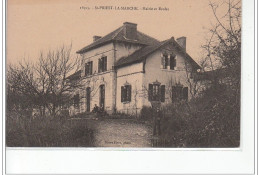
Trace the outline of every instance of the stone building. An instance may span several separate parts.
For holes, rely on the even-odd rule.
[[[83,63],[80,71],[70,76],[76,79],[82,79],[84,86],[84,90],[75,90],[74,99],[74,104],[71,108],[71,113],[91,112],[95,104],[100,107],[104,108],[108,113],[119,112],[131,114],[138,114],[143,106],[151,106],[150,101],[161,101],[162,105],[174,102],[176,99],[187,100],[191,98],[189,85],[192,80],[192,76],[200,67],[186,52],[186,37],[177,38],[176,40],[172,37],[164,41],[159,41],[137,30],[137,24],[126,22],[121,27],[103,37],[94,35],[92,43],[77,51],[77,54],[80,54]]]

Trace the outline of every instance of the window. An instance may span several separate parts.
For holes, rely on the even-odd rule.
[[[107,71],[107,57],[106,56],[101,58],[100,58],[98,62],[98,72],[103,72]]]
[[[173,86],[172,89],[172,102],[174,102],[182,100],[188,100],[188,87],[177,86]]]
[[[73,102],[74,100],[74,106],[75,108],[79,108],[79,103],[80,101],[79,94],[75,94],[77,95],[74,95]]]
[[[149,84],[148,100],[151,101],[158,101],[165,102],[165,85],[160,85],[160,83],[152,83],[154,84]]]
[[[166,69],[175,70],[176,66],[176,55],[172,54],[168,56],[168,54],[163,54],[161,58],[161,67],[162,69]]]
[[[161,85],[160,87],[160,91],[161,93],[160,92],[161,102],[165,102],[165,85]]]
[[[130,102],[131,100],[131,85],[123,85],[125,86],[121,86],[121,102]]]
[[[93,61],[89,61],[91,62],[85,63],[85,76],[93,75],[92,74],[92,72],[93,68],[92,70],[93,66]]]
[[[171,55],[170,58],[170,69],[173,70],[175,69],[176,65],[176,55]]]
[[[161,64],[163,69],[167,69],[168,63],[168,55],[166,54],[165,53],[162,57]]]

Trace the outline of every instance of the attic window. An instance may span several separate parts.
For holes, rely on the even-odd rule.
[[[172,54],[170,55],[166,54],[162,54],[161,59],[161,67],[162,69],[166,69],[175,70],[176,66],[176,55]]]
[[[108,57],[104,56],[103,57],[99,59],[98,64],[98,72],[103,72],[107,71],[107,58]]]
[[[163,54],[161,60],[161,64],[163,69],[167,69],[168,63],[168,55],[167,54]]]
[[[170,55],[170,69],[173,70],[175,69],[176,65],[176,55]]]

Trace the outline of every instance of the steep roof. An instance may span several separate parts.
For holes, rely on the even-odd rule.
[[[127,65],[143,61],[145,58],[162,47],[170,43],[173,43],[179,49],[180,53],[185,54],[186,57],[191,63],[195,68],[199,69],[201,68],[179,44],[175,41],[173,37],[172,37],[169,39],[161,42],[155,43],[152,45],[146,46],[136,51],[130,55],[129,56],[120,58],[115,64],[115,68],[116,66],[117,68],[127,66]]]
[[[98,40],[83,48],[76,52],[76,53],[81,54],[90,50],[101,46],[105,44],[113,41],[117,41],[133,43],[144,45],[151,45],[157,43],[159,43],[159,41],[141,32],[137,31],[137,36],[135,40],[129,39],[127,39],[124,35],[124,30],[125,26],[123,25],[112,32],[99,39]]]
[[[158,49],[166,43],[167,43],[171,40],[167,40],[160,42],[152,45],[146,46],[136,51],[130,55],[129,56],[120,58],[115,64],[116,67],[122,67],[132,63],[141,62],[144,58]]]

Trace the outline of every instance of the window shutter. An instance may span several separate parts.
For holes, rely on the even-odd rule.
[[[161,87],[160,91],[161,90],[160,94],[161,100],[161,102],[165,102],[165,85],[161,85],[160,89]]]
[[[99,59],[98,62],[98,71],[100,74],[101,70],[101,59]]]
[[[182,90],[182,95],[184,100],[188,100],[188,87],[184,87]]]
[[[162,54],[161,59],[161,68],[165,69],[163,68],[165,68],[164,65],[164,56]]]
[[[153,85],[151,84],[149,84],[148,95],[148,100],[151,101],[152,99],[152,95]]]
[[[94,74],[93,73],[93,61],[91,61],[89,67],[90,70],[89,71],[90,75]]]
[[[173,59],[173,66],[176,67],[176,56],[174,56]]]
[[[170,56],[170,69],[173,70],[174,68],[174,60],[173,56]]]
[[[85,76],[87,76],[88,72],[88,65],[89,64],[85,63]]]
[[[77,95],[74,95],[74,107],[79,107],[79,101],[80,103],[79,94],[75,94]]]
[[[128,101],[131,101],[131,85],[129,85],[128,88],[128,95],[129,93]]]
[[[124,102],[124,86],[121,86],[121,102]]]
[[[107,71],[107,57],[103,57],[104,61],[103,59],[103,67],[104,65],[103,71]]]
[[[173,103],[176,99],[176,87],[173,86],[172,89],[172,101]]]
[[[166,70],[169,64],[169,59],[167,55],[165,55],[165,68]]]
[[[183,91],[182,90],[183,88],[179,86],[175,88],[177,88],[176,94],[176,98],[177,96],[178,100],[181,100],[183,97]]]

